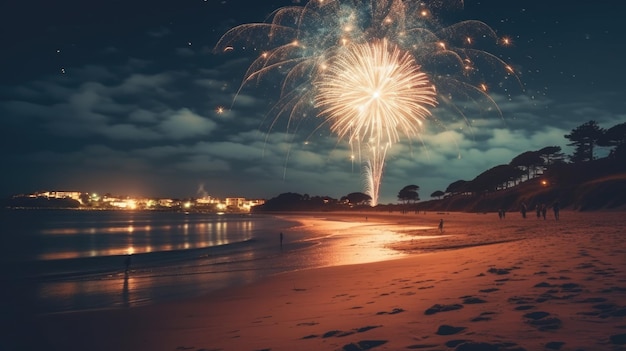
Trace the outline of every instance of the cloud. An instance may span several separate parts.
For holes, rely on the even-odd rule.
[[[179,139],[192,138],[200,136],[206,136],[216,129],[217,124],[210,120],[192,112],[188,108],[183,108],[166,117],[159,125],[158,128],[162,134],[172,139]]]

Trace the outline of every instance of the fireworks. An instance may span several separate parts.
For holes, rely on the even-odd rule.
[[[438,12],[463,6],[458,0],[312,0],[303,6],[289,6],[274,11],[267,22],[240,25],[228,31],[217,44],[215,50],[219,52],[232,51],[251,46],[260,53],[245,73],[242,89],[249,83],[262,81],[269,74],[280,75],[282,79],[280,99],[270,113],[278,118],[286,114],[289,119],[305,116],[312,110],[320,117],[320,125],[326,125],[340,139],[344,139],[366,157],[364,171],[367,192],[372,198],[372,204],[376,206],[387,150],[404,137],[410,140],[421,132],[422,122],[431,116],[431,109],[438,104],[449,106],[465,119],[463,109],[454,104],[462,100],[478,102],[485,100],[492,106],[498,107],[487,93],[486,81],[496,75],[519,82],[512,67],[493,54],[479,48],[483,43],[487,46],[508,45],[511,40],[499,38],[491,28],[482,22],[473,20],[442,26],[436,21]]]
[[[397,46],[389,47],[387,40],[376,40],[371,43],[353,44],[339,50],[332,60],[321,73],[317,75],[313,83],[315,90],[314,101],[321,117],[325,117],[331,131],[341,138],[347,138],[351,145],[366,145],[368,161],[365,167],[367,193],[372,197],[373,204],[377,202],[386,153],[389,147],[400,139],[400,132],[409,137],[417,135],[420,131],[422,120],[431,115],[428,108],[436,106],[436,92],[426,75],[408,52],[402,52]]]

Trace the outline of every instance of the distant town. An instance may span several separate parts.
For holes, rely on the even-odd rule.
[[[248,199],[239,197],[217,198],[209,196],[198,198],[175,199],[169,198],[139,198],[127,196],[122,196],[74,191],[42,191],[29,194],[14,195],[8,202],[7,207],[18,208],[64,208],[87,209],[134,210],[170,210],[216,212],[250,212],[251,208],[265,203],[265,199]]]

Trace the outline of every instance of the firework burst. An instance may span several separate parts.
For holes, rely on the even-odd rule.
[[[377,201],[387,150],[400,139],[400,132],[409,137],[418,135],[423,120],[430,116],[430,107],[436,106],[436,93],[434,87],[409,53],[401,51],[397,46],[390,47],[387,40],[375,40],[370,43],[360,44],[350,44],[337,52],[321,73],[317,75],[313,83],[315,93],[314,100],[320,116],[325,117],[331,131],[340,138],[347,138],[351,145],[366,145],[368,161],[366,167],[367,191],[375,205]]]
[[[276,119],[286,115],[289,121],[307,115],[311,110],[321,117],[319,127],[328,126],[332,132],[366,156],[364,171],[367,192],[372,198],[372,205],[376,205],[387,151],[404,136],[410,139],[420,134],[423,120],[431,116],[430,110],[438,104],[447,106],[467,121],[463,108],[458,105],[458,101],[468,101],[481,105],[484,101],[499,112],[495,102],[488,94],[485,82],[499,76],[503,82],[512,81],[520,83],[512,67],[487,50],[505,42],[485,23],[473,20],[443,26],[436,21],[440,12],[462,8],[462,0],[311,0],[303,6],[290,6],[278,9],[271,14],[266,22],[240,25],[226,32],[214,48],[218,52],[232,52],[251,47],[259,53],[245,74],[240,90],[251,83],[258,83],[268,75],[281,75],[280,99],[268,113]]]

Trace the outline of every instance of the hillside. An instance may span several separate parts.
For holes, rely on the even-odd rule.
[[[501,209],[508,211],[518,211],[522,203],[526,204],[529,210],[533,210],[537,205],[545,204],[550,207],[555,201],[559,201],[561,207],[573,210],[585,211],[598,210],[626,210],[626,165],[604,160],[599,160],[582,165],[568,164],[563,165],[540,177],[535,178],[508,189],[476,195],[460,195],[450,196],[444,199],[421,202],[416,205],[419,210],[438,211],[492,212]]]

